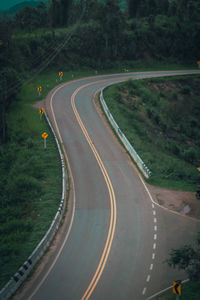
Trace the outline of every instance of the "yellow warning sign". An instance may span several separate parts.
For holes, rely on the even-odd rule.
[[[181,285],[180,281],[173,281],[173,293],[177,295],[181,295]]]
[[[45,139],[49,136],[48,135],[45,131],[42,135],[43,139]]]

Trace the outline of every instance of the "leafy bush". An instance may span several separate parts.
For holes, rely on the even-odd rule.
[[[114,94],[114,99],[119,103],[123,103],[123,98],[121,93],[116,91]]]
[[[178,98],[178,92],[176,90],[172,90],[169,95],[169,100],[176,101]]]
[[[168,141],[165,145],[166,150],[172,153],[177,156],[181,155],[180,154],[180,149],[176,142],[172,140],[173,141]]]
[[[35,178],[22,173],[17,176],[17,178],[10,178],[8,182],[8,191],[10,191],[9,196],[9,198],[10,202],[15,203],[31,203],[31,200],[38,198],[42,195],[42,186],[40,182],[36,179]]]
[[[178,249],[172,249],[170,252],[170,257],[167,261],[168,265],[171,267],[180,269],[185,271],[188,275],[190,280],[193,281],[200,280],[200,233],[198,233],[198,235],[195,242],[196,242],[194,248],[190,245],[185,245],[182,247]]]
[[[183,152],[183,156],[184,160],[188,161],[186,162],[194,163],[197,159],[197,154],[195,150],[194,149],[194,148],[189,147],[191,148],[187,149]]]
[[[183,86],[181,89],[181,93],[185,95],[190,95],[191,93],[191,88],[188,86]]]

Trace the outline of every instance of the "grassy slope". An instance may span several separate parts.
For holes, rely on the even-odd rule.
[[[2,166],[2,175],[6,172],[5,194],[4,203],[1,208],[1,229],[0,233],[2,242],[0,248],[1,265],[0,284],[2,287],[28,257],[46,232],[57,210],[61,195],[61,167],[55,143],[47,124],[45,120],[41,120],[37,110],[27,103],[28,98],[24,99],[22,90],[19,102],[12,106],[12,110],[8,117],[8,124],[10,136],[12,142],[7,146],[7,150],[3,155],[8,161],[5,171]],[[49,135],[47,141],[47,148],[45,152],[44,145],[41,135],[45,130]]]
[[[158,80],[130,82],[110,87],[105,90],[105,99],[114,117],[122,130],[143,160],[153,173],[149,182],[153,184],[174,189],[191,190],[196,190],[196,184],[197,172],[196,168],[200,162],[198,154],[200,149],[199,136],[198,112],[200,107],[199,96],[199,79],[156,79]]]

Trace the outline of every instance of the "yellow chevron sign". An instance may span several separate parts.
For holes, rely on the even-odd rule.
[[[177,295],[181,295],[181,281],[177,280],[178,281],[173,281],[173,293]]]

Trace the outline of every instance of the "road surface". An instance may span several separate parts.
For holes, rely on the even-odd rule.
[[[70,165],[72,176],[72,189],[73,193],[71,221],[72,225],[65,233],[60,251],[55,260],[51,261],[26,292],[23,299],[42,300],[77,300],[81,299],[108,300],[143,300],[172,284],[173,280],[186,279],[185,275],[169,268],[164,261],[168,256],[169,250],[180,246],[188,242],[193,241],[199,228],[199,222],[167,211],[153,203],[144,182],[124,149],[118,142],[101,113],[95,106],[94,97],[97,91],[107,85],[122,81],[128,78],[139,79],[139,78],[184,73],[183,72],[150,72],[119,74],[106,76],[98,76],[70,82],[58,88],[49,97],[49,105],[48,112],[61,140]]]

